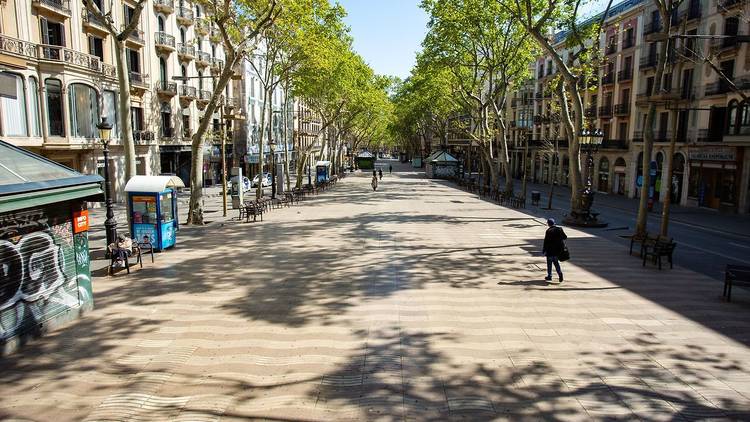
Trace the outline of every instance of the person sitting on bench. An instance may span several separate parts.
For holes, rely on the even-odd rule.
[[[125,268],[125,259],[132,254],[132,239],[129,238],[123,235],[118,235],[117,241],[112,245],[110,245],[111,249],[111,252],[116,260],[114,266],[118,268]]]

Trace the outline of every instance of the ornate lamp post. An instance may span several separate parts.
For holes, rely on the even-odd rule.
[[[104,224],[105,228],[107,246],[115,242],[117,235],[117,223],[114,217],[113,207],[111,192],[111,184],[109,168],[109,149],[110,135],[113,125],[107,121],[107,117],[102,117],[101,122],[96,126],[100,134],[100,138],[103,148],[104,163],[105,195],[106,219]]]
[[[269,146],[271,153],[272,167],[271,165],[272,177],[272,196],[271,194],[272,199],[275,199],[276,191],[276,184],[275,180],[276,170],[276,158],[275,153],[277,145],[273,139],[269,141]]]
[[[586,153],[586,180],[584,188],[581,192],[581,202],[576,211],[573,211],[571,216],[565,220],[566,224],[578,226],[591,227],[605,227],[607,223],[599,221],[596,214],[591,211],[594,198],[594,192],[592,188],[594,165],[594,159],[593,155],[602,143],[604,136],[602,131],[598,129],[590,130],[585,128],[579,136],[581,151]]]

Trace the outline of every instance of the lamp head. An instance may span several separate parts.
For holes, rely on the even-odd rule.
[[[105,140],[109,140],[110,138],[110,134],[113,126],[112,124],[108,122],[106,117],[102,117],[100,123],[96,125],[96,126],[100,133],[100,139]]]

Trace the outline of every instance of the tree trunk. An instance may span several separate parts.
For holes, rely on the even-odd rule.
[[[673,159],[675,152],[677,136],[677,124],[679,113],[679,111],[675,111],[672,126],[672,133],[668,154],[666,158],[667,166],[666,178],[662,180],[661,184],[664,195],[662,206],[662,214],[660,230],[660,235],[666,237],[668,233],[669,218],[671,202],[672,186],[671,182],[673,175]]]
[[[650,178],[649,167],[653,151],[654,135],[653,128],[656,115],[656,104],[650,101],[645,122],[644,132],[642,164],[643,168],[642,181],[635,231],[636,234],[645,234],[647,230],[648,210],[651,176]],[[661,42],[656,72],[651,94],[652,95],[661,91],[662,80],[666,64],[666,56],[668,49],[668,36],[666,40]],[[666,36],[669,32],[670,25],[669,16],[662,16],[662,21],[665,23],[661,33]]]
[[[271,105],[269,99],[271,99],[268,88],[264,92],[266,100],[262,102],[258,134],[259,132],[258,140],[259,156],[258,163],[259,167],[258,178],[258,184],[256,188],[256,199],[260,199],[263,195],[263,177],[265,160],[264,153],[265,126],[266,124],[266,108],[271,109]]]
[[[522,163],[523,163],[522,195],[523,199],[527,198],[527,181],[528,177],[527,173],[528,165],[527,161],[528,157],[528,139],[525,139],[524,152]]]
[[[227,62],[213,89],[212,98],[207,107],[196,131],[192,137],[191,153],[192,153],[190,181],[191,179],[191,191],[187,224],[191,224],[200,225],[204,224],[203,219],[202,197],[203,193],[203,137],[207,130],[212,119],[211,117],[217,109],[218,101],[233,73],[233,69],[239,59],[236,55],[231,61],[227,56]]]
[[[125,174],[126,182],[136,175],[136,167],[135,150],[130,112],[130,84],[129,73],[123,49],[123,43],[115,38],[115,59],[117,68],[118,84],[120,92],[119,99],[119,116],[120,136],[123,147],[125,163]]]
[[[289,141],[288,136],[288,113],[288,105],[289,97],[288,93],[289,85],[288,79],[284,88],[284,100],[283,123],[283,131],[284,153],[285,166],[284,169],[284,176],[286,180],[286,185],[287,191],[291,191],[290,168],[289,170],[290,164],[288,146]]]

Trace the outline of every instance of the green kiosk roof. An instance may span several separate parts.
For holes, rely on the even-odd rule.
[[[26,208],[77,199],[89,201],[103,201],[102,178],[97,175],[84,175],[51,160],[0,140],[0,213]]]

